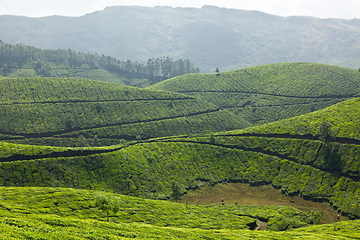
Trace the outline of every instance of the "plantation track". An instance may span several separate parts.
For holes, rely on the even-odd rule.
[[[239,91],[209,91],[195,90],[193,91],[176,91],[174,92],[181,93],[185,93],[183,94],[190,93],[226,93],[230,94],[234,93],[247,94],[252,94],[270,96],[279,97],[292,98],[309,99],[328,98],[332,99],[337,98],[351,98],[359,96],[355,94],[343,95],[330,95],[310,96],[300,96],[286,95],[266,93],[255,92]]]
[[[329,100],[319,101],[314,101],[303,103],[293,103],[295,104],[287,103],[282,104],[274,105],[276,104],[272,105],[250,105],[252,104],[247,102],[242,105],[238,106],[231,106],[219,105],[219,107],[229,109],[234,109],[243,108],[249,106],[256,108],[271,107],[276,107],[289,106],[306,105],[317,103],[319,103],[331,101],[331,99],[327,99]]]
[[[138,99],[118,100],[98,100],[94,101],[88,100],[77,100],[57,101],[41,101],[33,102],[35,101],[27,102],[16,102],[8,103],[0,102],[0,105],[16,105],[35,104],[47,104],[72,103],[92,103],[111,102],[125,102],[144,101],[175,101],[188,100],[192,100],[195,98],[191,97],[186,97],[184,98],[178,98],[166,99],[168,98],[160,99]]]
[[[126,146],[111,149],[97,150],[73,150],[69,149],[68,151],[64,152],[54,152],[50,154],[38,155],[31,155],[33,156],[25,155],[21,155],[17,154],[13,155],[10,157],[0,159],[0,162],[26,161],[35,160],[54,158],[65,157],[73,157],[88,156],[94,154],[100,154],[104,153],[115,152],[127,147],[137,144],[138,143],[133,143],[135,144],[130,144]]]
[[[215,136],[230,137],[256,137],[275,138],[295,139],[301,140],[303,139],[308,140],[316,140],[320,141],[319,139],[314,136],[309,134],[305,135],[300,135],[280,134],[255,134],[248,133],[244,134],[219,134]],[[355,139],[343,138],[341,138],[337,137],[329,141],[344,144],[349,144],[360,145],[360,140]]]
[[[145,121],[136,121],[119,123],[115,123],[104,125],[97,125],[89,127],[85,127],[81,128],[80,127],[74,128],[68,131],[56,131],[44,133],[36,134],[37,133],[29,134],[18,134],[15,136],[21,136],[25,138],[33,138],[52,137],[58,135],[85,130],[95,129],[99,128],[116,126],[120,126],[129,124],[142,123],[153,122],[165,120],[169,120],[179,118],[194,116],[211,113],[219,111],[219,109],[215,109],[217,110],[211,110],[183,115],[162,118],[143,120]],[[12,133],[2,132],[0,134],[9,135],[13,135],[16,133]],[[0,138],[0,140],[9,140],[9,138]]]

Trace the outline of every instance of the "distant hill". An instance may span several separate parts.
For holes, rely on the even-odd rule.
[[[20,43],[46,49],[72,49],[76,51],[110,55],[118,59],[130,59],[144,63],[150,58],[160,58],[168,56],[174,59],[188,59],[203,72],[213,72],[217,66],[222,71],[269,63],[302,61],[323,63],[353,68],[360,68],[360,19],[349,20],[339,19],[320,19],[312,17],[281,17],[255,11],[248,11],[205,6],[201,9],[189,8],[118,6],[108,7],[104,10],[91,13],[81,17],[67,17],[55,16],[39,18],[32,18],[17,16],[0,16],[1,39],[7,43]]]
[[[256,66],[226,72],[210,74],[190,74],[172,78],[149,87],[149,89],[172,91],[182,93],[203,99],[246,119],[249,122],[256,125],[280,120],[319,110],[353,97],[360,96],[360,72],[356,70],[323,64],[299,62],[293,63],[280,63]]]
[[[247,122],[227,111],[220,111],[217,106],[196,98],[181,94],[169,92],[152,91],[144,89],[96,81],[67,78],[0,78],[0,140],[7,140],[16,138],[27,143],[35,143],[45,145],[67,146],[108,145],[118,143],[122,139],[128,140],[143,139],[183,134],[206,133],[243,128],[249,126]]]

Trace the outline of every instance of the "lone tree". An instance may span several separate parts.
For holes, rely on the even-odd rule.
[[[219,68],[216,68],[215,71],[217,76],[220,75],[220,71]]]
[[[110,211],[114,213],[115,215],[119,210],[119,205],[116,199],[112,199],[108,197],[102,195],[98,195],[95,199],[95,207],[102,211],[106,213],[106,218],[108,223],[109,221],[109,213]]]
[[[323,121],[320,126],[319,131],[319,139],[325,143],[328,144],[331,140],[333,138],[333,134],[331,128],[331,124],[329,122],[325,121]]]
[[[173,180],[171,183],[171,188],[172,192],[171,194],[171,198],[176,201],[181,200],[182,196],[181,196],[182,194],[180,185],[175,181]]]

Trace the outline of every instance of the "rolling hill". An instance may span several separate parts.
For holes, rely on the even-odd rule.
[[[11,187],[1,187],[2,203],[14,213],[54,215],[64,217],[73,217],[85,219],[94,219],[107,221],[106,214],[96,207],[96,199],[105,199],[119,205],[120,211],[115,213],[110,211],[110,220],[119,223],[144,223],[162,227],[173,227],[207,229],[248,229],[254,230],[256,227],[256,219],[261,219],[269,223],[268,230],[283,230],[307,226],[315,221],[313,217],[292,207],[284,206],[257,206],[211,205],[207,206],[201,205],[196,206],[166,201],[145,199],[118,194],[94,191],[74,189],[21,187],[17,188]],[[188,216],[184,220],[184,214]]]
[[[299,195],[306,199],[317,201],[327,201],[337,210],[350,218],[360,218],[359,204],[360,199],[359,186],[360,173],[359,154],[359,142],[352,136],[353,126],[358,126],[360,118],[355,117],[358,109],[359,97],[338,104],[323,110],[268,125],[272,129],[282,129],[282,126],[295,125],[319,126],[319,121],[327,119],[334,123],[344,122],[341,128],[343,133],[326,142],[311,134],[312,130],[306,134],[289,132],[287,135],[273,130],[257,132],[263,126],[209,135],[193,135],[152,139],[133,142],[120,146],[89,148],[65,148],[21,145],[3,142],[1,146],[0,184],[4,186],[48,186],[67,187],[97,190],[106,189],[127,195],[165,199],[169,197],[171,191],[170,184],[172,180],[176,180],[184,190],[199,187],[199,181],[215,184],[221,182],[248,182],[253,185],[269,184],[289,195]],[[349,106],[343,108],[341,114],[333,114],[344,106]],[[322,115],[319,120],[315,114]],[[352,125],[345,123],[352,120]]]
[[[21,43],[44,49],[72,49],[77,52],[94,53],[108,55],[120,59],[130,59],[144,63],[150,58],[160,58],[167,56],[176,59],[188,59],[204,72],[213,72],[217,67],[224,71],[245,67],[280,62],[292,62],[297,61],[316,62],[353,68],[358,69],[360,65],[359,53],[360,19],[349,20],[341,19],[320,19],[312,17],[293,16],[289,17],[281,17],[260,12],[220,8],[211,6],[205,6],[200,9],[190,8],[115,6],[79,17],[70,17],[54,16],[39,18],[31,18],[19,16],[0,16],[1,39],[6,43],[17,44]]]
[[[166,92],[157,92],[143,89],[96,81],[60,78],[0,78],[0,111],[1,115],[0,140],[7,140],[16,139],[17,142],[32,143],[47,145],[64,146],[109,145],[119,143],[120,139],[130,140],[169,136],[173,135],[212,132],[237,129],[249,126],[244,120],[226,111],[219,111],[218,107],[205,101],[181,94]],[[219,126],[218,122],[224,123]]]
[[[208,101],[239,116],[244,117],[246,121],[256,125],[272,122],[292,117],[319,110],[350,98],[360,96],[360,72],[351,69],[321,64],[297,62],[295,63],[278,63],[251,67],[215,74],[189,74],[169,79],[149,87],[149,89],[156,90],[164,90],[182,93]]]

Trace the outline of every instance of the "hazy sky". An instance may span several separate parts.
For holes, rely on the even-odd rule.
[[[283,16],[290,16],[294,15],[303,16],[313,16],[321,18],[346,18],[344,19],[360,18],[360,0],[171,0],[81,0],[0,0],[0,15],[20,15],[33,17],[37,17],[53,15],[72,16],[79,16],[99,10],[103,10],[107,6],[123,5],[154,6],[192,7],[200,8],[204,5],[211,5],[221,7],[249,10],[256,10],[265,12],[271,14]]]

